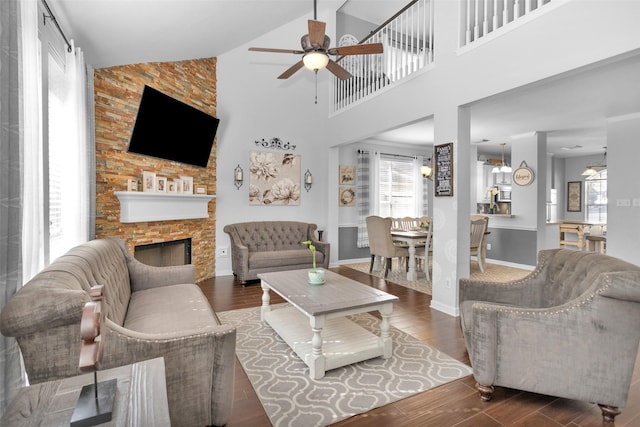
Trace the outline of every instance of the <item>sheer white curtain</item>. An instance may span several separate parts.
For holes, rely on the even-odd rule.
[[[37,0],[25,0],[19,2],[21,11],[21,73],[21,81],[23,112],[20,125],[23,145],[23,207],[22,240],[23,244],[22,253],[23,261],[22,266],[23,282],[27,281],[44,267],[44,197],[42,185],[43,181],[43,157],[41,139],[41,113],[42,109],[41,98],[42,91],[39,53]]]
[[[50,221],[50,261],[62,255],[69,249],[88,240],[89,232],[89,175],[87,119],[86,80],[83,52],[71,40],[72,52],[65,50],[63,64],[51,59],[49,65],[49,141]]]

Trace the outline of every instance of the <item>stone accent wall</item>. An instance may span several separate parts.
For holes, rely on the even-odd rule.
[[[137,179],[139,190],[142,190],[142,171],[151,171],[170,180],[178,178],[182,175],[193,176],[193,187],[205,185],[209,194],[216,194],[216,156],[217,140],[214,144],[207,169],[126,152],[133,128],[142,92],[145,84],[216,117],[216,58],[209,58],[176,62],[138,64],[96,69],[94,73],[95,120],[96,144],[96,238],[118,237],[126,241],[131,252],[136,245],[176,240],[190,237],[192,241],[192,262],[196,267],[196,280],[200,281],[215,276],[215,219],[216,203],[215,198],[208,204],[209,219],[179,220],[132,223],[120,223],[120,204],[113,191],[126,191],[128,178]],[[181,141],[175,141],[176,149],[180,149]]]

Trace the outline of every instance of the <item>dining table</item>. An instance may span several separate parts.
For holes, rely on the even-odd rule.
[[[409,258],[407,276],[407,280],[412,281],[417,280],[417,273],[415,253],[416,251],[416,245],[421,242],[425,242],[429,236],[428,231],[422,230],[391,230],[391,234],[394,240],[402,241],[408,244]]]

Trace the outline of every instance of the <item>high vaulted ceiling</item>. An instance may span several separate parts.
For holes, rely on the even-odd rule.
[[[48,0],[67,36],[84,50],[87,61],[97,68],[132,63],[169,61],[218,56],[302,16],[313,15],[313,0],[75,0]],[[548,132],[548,151],[559,157],[568,157],[602,153],[606,142],[606,118],[640,112],[640,51],[628,57],[591,67],[474,103],[471,107],[472,127],[471,142],[480,142],[479,151],[485,153],[500,153],[500,143],[514,144],[518,136],[538,131]],[[399,10],[409,0],[350,0],[344,4],[342,11],[379,24]],[[389,143],[422,144],[433,141],[433,123],[429,118],[419,122],[377,135],[375,139]],[[333,3],[337,10],[343,1],[321,0],[324,4]],[[583,146],[572,150],[565,148]]]

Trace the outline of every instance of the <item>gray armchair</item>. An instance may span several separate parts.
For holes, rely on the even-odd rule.
[[[564,249],[540,251],[538,264],[534,271],[524,279],[503,283],[461,279],[459,298],[462,329],[480,396],[484,400],[490,400],[495,385],[582,401],[599,403],[605,421],[612,421],[626,403],[640,341],[640,267],[603,254]]]

